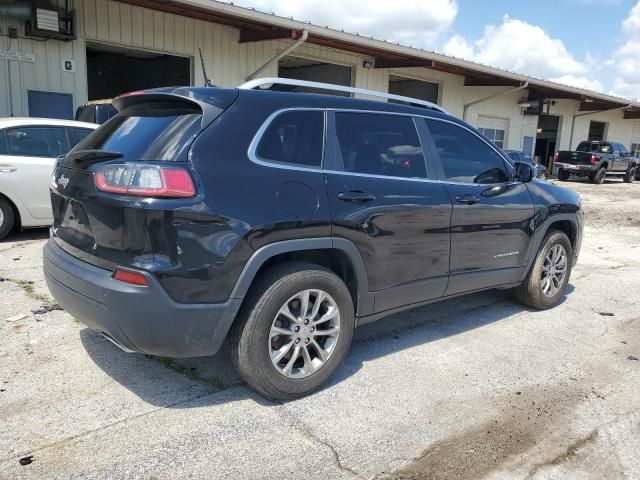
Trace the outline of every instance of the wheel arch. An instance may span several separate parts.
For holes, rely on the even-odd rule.
[[[344,281],[351,294],[354,303],[356,315],[361,316],[373,313],[373,296],[369,293],[367,275],[363,260],[356,246],[351,242],[345,239],[324,238],[318,238],[287,240],[266,245],[255,251],[241,273],[231,294],[231,298],[244,300],[250,288],[261,275],[271,267],[282,262],[302,262],[313,263],[329,269]]]

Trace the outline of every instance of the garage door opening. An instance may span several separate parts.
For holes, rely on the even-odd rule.
[[[352,86],[352,68],[346,66],[287,56],[279,61],[278,70],[278,77],[285,78],[334,84],[344,86]],[[313,93],[327,93],[327,91],[319,91],[301,87],[297,87],[289,91]],[[350,94],[345,92],[334,92],[335,95],[344,96],[350,96]]]
[[[559,126],[559,117],[553,115],[539,114],[534,156],[536,162],[545,165],[548,171],[552,171],[557,142]]]
[[[130,91],[169,86],[186,86],[191,84],[191,60],[188,58],[140,50],[101,45],[91,45],[86,48],[87,62],[88,100],[108,99]]]
[[[427,101],[434,103],[438,103],[438,99],[439,87],[438,83],[426,81],[405,78],[391,75],[389,78],[389,93]],[[396,102],[400,104],[405,102]]]

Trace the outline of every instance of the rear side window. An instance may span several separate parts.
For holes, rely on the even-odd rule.
[[[120,152],[124,161],[150,160],[159,161],[186,161],[189,147],[192,141],[200,130],[201,115],[193,113],[181,114],[173,112],[165,112],[165,114],[146,116],[134,116],[118,115],[110,120],[101,127],[78,144],[76,150],[93,149]]]
[[[8,149],[7,144],[6,135],[4,131],[0,131],[0,155],[7,155],[8,153]]]
[[[255,152],[258,159],[273,162],[295,165],[305,167],[320,167],[322,162],[324,135],[324,113],[320,111],[290,111],[279,114],[268,126],[261,138]]]
[[[65,154],[71,149],[70,144],[65,127],[43,126],[26,126],[22,127],[10,128],[5,130],[7,142],[8,154],[19,156],[54,157]]]
[[[85,139],[89,134],[93,132],[92,129],[73,127],[69,127],[68,129],[71,142],[71,146],[72,148],[81,141]]]
[[[466,129],[450,123],[433,120],[426,120],[444,171],[445,179],[449,181],[484,184],[504,183],[508,181],[508,177],[502,157],[484,141]]]
[[[344,171],[364,174],[411,178],[426,178],[426,169],[424,155],[412,117],[383,114],[335,112],[336,133]]]

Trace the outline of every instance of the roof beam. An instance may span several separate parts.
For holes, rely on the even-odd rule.
[[[601,111],[614,109],[617,107],[624,107],[625,105],[624,103],[620,104],[605,102],[591,102],[581,101],[579,111],[583,112],[594,111]]]
[[[389,68],[419,67],[424,67],[429,68],[434,66],[434,62],[431,60],[420,59],[402,58],[395,59],[381,58],[375,58],[374,69]]]
[[[515,80],[503,78],[495,78],[481,77],[465,76],[464,85],[465,86],[520,86],[522,82]]]
[[[626,119],[640,119],[640,110],[626,110],[625,109],[623,118]]]
[[[242,29],[240,32],[240,37],[239,42],[242,43],[265,41],[283,39],[298,39],[301,33],[296,30],[273,28],[275,29],[254,30],[256,29]]]

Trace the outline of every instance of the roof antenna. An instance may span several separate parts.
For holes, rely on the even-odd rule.
[[[207,74],[202,53],[200,46],[198,49],[201,62],[202,69],[204,78],[204,86],[207,87],[212,87],[214,86],[208,77]]]

